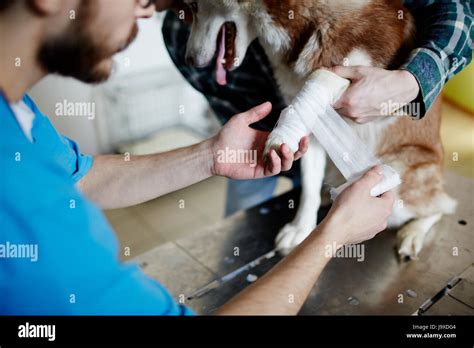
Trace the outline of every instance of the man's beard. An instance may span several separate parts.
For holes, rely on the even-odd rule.
[[[85,11],[87,14],[76,20],[69,28],[66,32],[54,38],[50,38],[45,41],[40,48],[38,56],[39,62],[45,70],[51,73],[57,73],[64,76],[72,77],[87,83],[99,83],[105,81],[111,76],[112,68],[106,68],[101,64],[112,58],[113,55],[124,49],[135,39],[138,33],[138,26],[135,24],[126,43],[126,47],[116,48],[112,51],[106,44],[94,41],[92,30],[88,16],[90,16],[90,11]]]

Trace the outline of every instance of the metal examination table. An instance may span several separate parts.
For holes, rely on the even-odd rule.
[[[459,201],[457,213],[452,216],[445,216],[428,235],[418,261],[400,262],[395,251],[396,240],[394,231],[385,231],[365,245],[365,262],[358,262],[356,258],[332,260],[319,279],[300,313],[306,315],[474,315],[474,180],[448,173],[446,183],[447,191]],[[295,217],[296,209],[289,209],[289,201],[293,200],[298,203],[299,191],[295,190],[248,211],[239,213],[202,231],[196,231],[192,237],[162,245],[134,259],[146,273],[166,286],[179,302],[186,304],[200,314],[210,314],[256,279],[264,274],[281,259],[280,255],[271,252],[274,247],[273,241],[280,228]],[[321,210],[320,218],[327,212]],[[237,250],[239,255],[233,256]]]

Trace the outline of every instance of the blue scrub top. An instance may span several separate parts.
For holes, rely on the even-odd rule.
[[[92,168],[93,158],[80,153],[78,146],[75,142],[57,133],[48,118],[40,112],[32,100],[26,95],[23,100],[35,115],[32,131],[33,143],[27,139],[4,96],[0,94],[0,314],[8,315],[189,315],[193,312],[186,307],[178,305],[164,288],[143,273],[137,265],[120,263],[118,256],[119,247],[115,234],[100,210],[76,189],[75,185]],[[38,253],[36,263],[34,258],[19,258],[13,253],[21,245],[36,246]]]

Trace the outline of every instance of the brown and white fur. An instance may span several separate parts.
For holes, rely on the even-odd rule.
[[[359,66],[370,66],[393,69],[399,66],[407,56],[411,49],[414,28],[412,16],[397,0],[201,0],[195,1],[185,0],[194,7],[194,22],[186,53],[199,66],[206,66],[215,55],[217,38],[223,23],[235,22],[234,47],[228,47],[227,59],[232,59],[234,63],[226,62],[226,69],[231,70],[237,68],[251,42],[257,37],[266,51],[274,70],[275,76],[288,103],[296,96],[311,73],[320,68],[340,65]],[[421,250],[425,236],[444,214],[454,213],[456,202],[447,195],[443,188],[443,149],[440,137],[441,110],[439,99],[424,119],[415,121],[408,117],[387,117],[371,123],[362,125],[346,120],[370,148],[387,164],[399,171],[403,184],[396,190],[397,198],[393,213],[389,221],[389,227],[402,227],[398,234],[400,255],[415,258]],[[302,183],[303,189],[300,207],[295,220],[284,227],[277,237],[277,245],[281,250],[288,251],[305,239],[315,229],[317,212],[321,204],[321,191],[324,178],[334,186],[342,185],[342,178],[331,162],[327,163],[325,151],[313,137],[310,150],[302,161]]]

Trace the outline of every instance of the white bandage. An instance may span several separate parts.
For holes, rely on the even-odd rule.
[[[294,153],[299,149],[299,140],[312,132],[318,141],[325,149],[331,159],[347,181],[345,185],[330,192],[333,199],[346,187],[360,178],[363,174],[376,165],[382,164],[362,141],[352,129],[331,106],[339,99],[350,84],[349,80],[344,79],[333,73],[325,70],[319,70],[311,75],[301,91],[288,108],[284,110],[276,127],[270,136],[267,145],[267,149],[278,147],[283,143],[287,144]],[[400,185],[401,181],[398,173],[391,167],[383,165],[385,179],[371,191],[371,196],[378,196]]]

